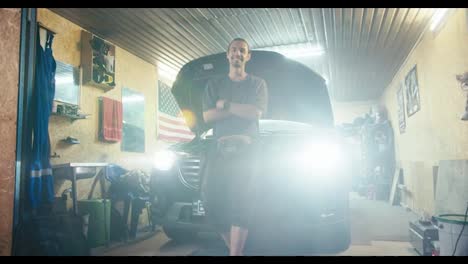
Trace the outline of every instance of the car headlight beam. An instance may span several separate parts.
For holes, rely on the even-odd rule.
[[[155,153],[154,160],[153,164],[154,168],[165,171],[170,170],[174,164],[176,160],[176,154],[173,152],[169,150],[162,150]]]
[[[304,145],[303,151],[298,151],[295,156],[295,160],[296,166],[306,170],[325,172],[332,172],[336,166],[340,166],[342,159],[342,155],[340,146],[336,143],[332,141],[321,141],[319,142],[313,142],[309,144]]]

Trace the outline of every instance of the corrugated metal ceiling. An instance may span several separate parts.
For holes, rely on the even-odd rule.
[[[309,43],[322,46],[326,53],[321,57],[304,58],[298,59],[324,76],[328,81],[331,93],[335,100],[342,101],[365,100],[377,99],[391,80],[427,25],[435,10],[427,8],[173,8],[155,8],[151,9],[133,8],[120,9],[104,8],[83,9],[79,8],[52,8],[51,10],[87,30],[109,41],[147,61],[156,65],[160,62],[177,71],[190,60],[214,53],[224,52],[230,40],[236,37],[246,38],[250,43],[252,49],[292,44]]]

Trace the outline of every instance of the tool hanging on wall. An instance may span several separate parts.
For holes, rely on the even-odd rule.
[[[465,113],[462,115],[461,120],[465,121],[468,120],[468,72],[466,72],[460,75],[456,75],[456,79],[460,82],[460,87],[463,91],[467,92],[467,100],[465,108]]]

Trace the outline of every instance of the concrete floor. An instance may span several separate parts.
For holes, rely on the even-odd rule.
[[[409,242],[408,231],[408,222],[418,217],[412,213],[405,210],[402,207],[392,206],[385,202],[381,201],[373,201],[361,198],[353,194],[350,199],[351,219],[351,246],[345,251],[334,256],[416,256],[418,255]],[[205,250],[205,255],[224,255],[223,250],[218,250],[224,244],[220,239],[213,234],[201,234],[199,239],[184,243],[178,243],[167,238],[163,232],[156,232],[156,234],[147,239],[142,241],[113,248],[94,250],[94,255],[109,256],[188,256],[200,250]],[[209,248],[219,248],[211,253],[210,253]]]

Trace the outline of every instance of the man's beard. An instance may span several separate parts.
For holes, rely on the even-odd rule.
[[[231,61],[231,65],[234,67],[238,68],[242,67],[242,63],[243,61],[242,59],[232,58]]]
[[[236,68],[241,68],[242,66],[243,65],[239,62],[235,62],[231,63],[232,66]]]

